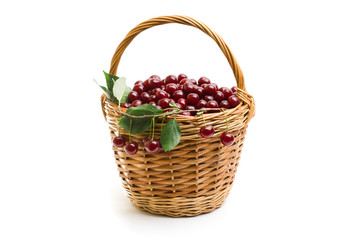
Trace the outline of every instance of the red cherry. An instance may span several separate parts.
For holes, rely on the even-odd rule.
[[[138,149],[138,144],[136,142],[132,141],[131,143],[127,143],[125,148],[125,152],[130,155],[133,155],[137,153]]]
[[[151,90],[151,94],[155,95],[156,93],[157,92],[163,89],[159,88],[155,88]]]
[[[228,102],[230,106],[230,108],[234,108],[239,105],[240,102],[238,98],[234,95],[233,95],[228,98]]]
[[[158,101],[158,105],[163,109],[169,108],[170,106],[169,104],[171,100],[168,98],[163,98]]]
[[[117,136],[119,137],[114,137],[113,140],[113,145],[118,148],[120,148],[124,146],[126,142],[126,138],[122,136]]]
[[[143,103],[148,103],[149,102],[149,98],[150,96],[147,92],[143,92],[142,94],[141,92],[140,99]]]
[[[126,108],[127,108],[131,107],[131,103],[123,103],[122,102],[121,107]]]
[[[184,108],[184,106],[183,105],[179,103],[175,103],[175,105],[176,105],[178,109],[183,110]]]
[[[159,149],[159,142],[150,140],[148,141],[146,141],[144,146],[146,150],[150,153],[154,153],[158,151]]]
[[[191,112],[181,112],[183,113],[179,113],[179,115],[190,116],[192,116]]]
[[[155,141],[157,141],[159,145],[159,151],[164,150],[161,144],[160,139],[155,139]]]
[[[156,102],[157,100],[157,99],[156,95],[150,95],[149,98],[149,102]]]
[[[161,88],[161,90],[165,90],[165,85],[163,85],[159,88]]]
[[[211,138],[214,134],[214,129],[212,125],[207,125],[203,127],[200,130],[200,135],[204,138]]]
[[[194,87],[196,86],[191,83],[185,83],[183,86],[183,88],[184,92],[188,94],[189,93],[193,93],[196,88]]]
[[[161,106],[158,105],[154,106],[158,108],[158,109],[162,109]]]
[[[205,92],[204,88],[200,87],[197,87],[194,92],[198,94],[200,98],[203,98],[205,94]]]
[[[134,100],[139,100],[140,98],[139,94],[135,91],[131,91],[128,95],[128,101],[131,102],[136,101]]]
[[[181,98],[184,98],[185,96],[183,91],[181,90],[177,90],[173,93],[172,98],[177,101],[178,100]]]
[[[156,103],[154,102],[150,102],[147,104],[154,106],[156,106]]]
[[[198,81],[199,86],[202,86],[202,84],[209,84],[210,82],[210,80],[206,77],[201,77]]]
[[[174,75],[170,75],[166,77],[165,80],[165,84],[174,83],[178,83],[178,80],[176,76]]]
[[[216,90],[218,90],[218,85],[215,83],[211,83],[209,84],[215,86]]]
[[[145,80],[142,84],[144,87],[144,91],[150,90],[149,89],[149,79]]]
[[[213,100],[212,101],[208,101],[207,106],[207,108],[218,108],[219,106],[217,101]]]
[[[169,98],[170,96],[166,91],[162,90],[159,91],[155,93],[157,94],[155,94],[157,98],[158,99]]]
[[[148,78],[150,79],[156,79],[161,80],[161,78],[157,75],[153,75]]]
[[[197,109],[193,106],[189,105],[185,107],[185,110],[193,110]],[[193,112],[190,112],[193,117],[196,113],[196,111],[191,111]]]
[[[154,78],[149,81],[149,85],[150,89],[158,88],[162,88],[160,87],[164,84],[163,83],[160,79]]]
[[[144,146],[146,142],[151,140],[151,138],[147,137],[145,137],[142,141],[142,142]]]
[[[178,80],[181,81],[183,79],[187,78],[187,75],[183,74],[179,74],[178,76]]]
[[[195,106],[199,101],[200,99],[198,94],[194,93],[189,93],[187,96],[186,101],[187,99],[187,104]]]
[[[178,88],[178,86],[174,83],[171,83],[167,84],[165,88],[166,92],[170,93],[168,94],[173,94]]]
[[[222,100],[219,105],[221,109],[222,108],[229,109],[230,105],[229,107],[229,104],[227,100]]]
[[[225,99],[225,98],[224,94],[220,91],[216,91],[214,95],[213,96],[216,101],[219,102]]]
[[[208,84],[204,86],[204,87],[206,94],[211,95],[213,95],[217,90],[216,86],[215,86],[211,84]]]
[[[194,79],[190,79],[191,83],[195,85],[197,85],[197,81]]]
[[[204,98],[204,100],[208,101],[206,102],[214,100],[214,97],[210,95],[206,95]]]
[[[235,86],[234,85],[231,89],[233,94],[236,94],[237,90],[237,87]]]
[[[187,83],[191,83],[191,81],[189,79],[185,78],[186,79],[182,79],[179,83],[181,85],[183,85]]]
[[[197,109],[205,108],[207,105],[207,101],[202,99],[202,100],[199,101],[196,106]]]
[[[232,134],[224,132],[220,137],[220,141],[221,141],[223,145],[227,146],[231,146],[234,142],[234,136]]]
[[[224,95],[225,99],[228,99],[229,96],[233,95],[233,93],[231,89],[224,87],[223,86],[220,90]]]
[[[140,94],[143,92],[144,92],[145,87],[141,84],[137,84],[139,85],[135,85],[133,88],[133,91],[135,91]]]
[[[143,81],[141,80],[137,81],[136,81],[134,85],[144,84],[143,83]]]
[[[186,99],[182,98],[178,99],[177,103],[181,104],[183,108],[184,109],[185,109],[187,105],[185,104],[187,104]]]
[[[136,107],[140,105],[142,105],[142,101],[140,100],[134,100],[131,105],[132,107]]]

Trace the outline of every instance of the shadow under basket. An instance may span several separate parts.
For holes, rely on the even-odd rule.
[[[187,116],[179,115],[175,118],[179,124],[182,134],[180,142],[175,148],[167,152],[161,151],[157,153],[151,154],[146,151],[141,143],[148,133],[132,135],[132,140],[137,142],[139,146],[138,152],[134,155],[127,155],[123,148],[113,147],[116,162],[123,185],[131,202],[140,209],[156,214],[168,215],[173,217],[192,216],[210,212],[221,206],[231,190],[240,157],[248,122],[253,117],[255,107],[253,98],[246,91],[242,72],[230,50],[221,37],[211,30],[204,24],[189,17],[181,16],[163,16],[146,21],[138,25],[132,30],[128,34],[117,48],[111,63],[110,74],[116,75],[117,69],[121,56],[133,38],[143,31],[154,26],[170,23],[177,23],[196,27],[214,39],[226,57],[232,69],[237,81],[237,95],[241,102],[236,108],[225,110],[225,114],[221,112],[204,114],[206,123],[214,126],[215,134],[212,138],[204,139],[199,134],[199,130],[204,125],[202,116]],[[102,109],[106,121],[108,122],[111,134],[111,139],[119,134],[128,135],[118,124],[120,118],[127,109],[121,108],[110,100],[103,94],[101,98]],[[220,143],[220,136],[226,129],[226,115],[228,119],[228,130],[236,137],[233,146],[225,146]],[[160,125],[158,122],[155,127],[155,136],[160,136]],[[174,118],[169,117],[167,121]]]

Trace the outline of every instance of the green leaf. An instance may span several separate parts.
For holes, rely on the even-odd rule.
[[[130,131],[130,122],[131,118],[127,116],[124,116],[120,118],[119,124],[125,131],[129,132],[132,134],[138,134],[143,132],[149,129],[150,127],[150,120],[151,122],[152,118],[132,118],[132,122],[131,133]]]
[[[163,128],[161,134],[161,139],[160,137],[161,144],[165,152],[166,152],[172,149],[179,144],[181,136],[181,131],[177,122],[174,118],[173,120],[169,121]]]
[[[115,76],[105,72],[104,70],[103,72],[104,74],[106,79],[107,87],[109,91],[113,91],[113,87],[115,82],[119,77]]]
[[[200,110],[202,111],[198,111],[196,114],[196,115],[200,115],[204,113],[204,110]]]
[[[126,82],[126,78],[122,77],[118,79],[117,79],[114,84],[113,87],[113,91],[112,89],[113,94],[119,102],[120,102],[122,98],[126,88],[127,87]]]
[[[93,79],[96,84],[104,91],[108,99],[116,103],[117,103],[117,99],[114,97],[113,93],[106,88],[106,87],[99,85],[95,79]]]
[[[155,115],[158,115],[162,113],[163,111],[163,110],[151,105],[147,104],[144,104],[137,107],[131,107],[125,112],[127,113],[134,116]]]
[[[169,104],[169,105],[177,110],[180,110],[176,105],[175,103],[171,101]]]
[[[131,91],[132,91],[130,87],[126,86],[126,87],[120,102],[123,103],[127,102],[128,100],[128,96]]]
[[[127,116],[123,116],[119,121],[119,125],[126,131],[131,133],[132,134],[138,134],[143,132],[150,128],[150,122],[152,119],[152,117],[136,118],[132,118],[132,125],[130,130],[130,125],[131,117]],[[148,104],[144,104],[137,107],[131,107],[125,112],[127,113],[134,116],[154,115],[158,115],[162,113],[164,111],[154,106]]]

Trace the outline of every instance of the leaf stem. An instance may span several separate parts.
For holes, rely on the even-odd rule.
[[[155,118],[152,118],[152,137],[151,139],[153,142],[154,136],[155,122]]]
[[[129,139],[129,143],[131,143],[131,139],[132,125],[132,118],[130,118],[130,126]]]

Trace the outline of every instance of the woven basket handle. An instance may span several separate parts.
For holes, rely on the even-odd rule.
[[[123,53],[127,47],[136,36],[143,31],[152,27],[169,23],[177,23],[192,26],[200,30],[212,38],[217,44],[227,59],[231,67],[235,77],[238,86],[241,90],[246,91],[245,86],[243,74],[241,69],[236,60],[234,56],[222,38],[216,33],[210,29],[204,24],[200,22],[189,17],[183,16],[179,16],[176,15],[172,16],[164,16],[153,18],[141,23],[131,30],[119,45],[116,50],[111,62],[110,74],[116,75],[117,70],[121,57]]]

